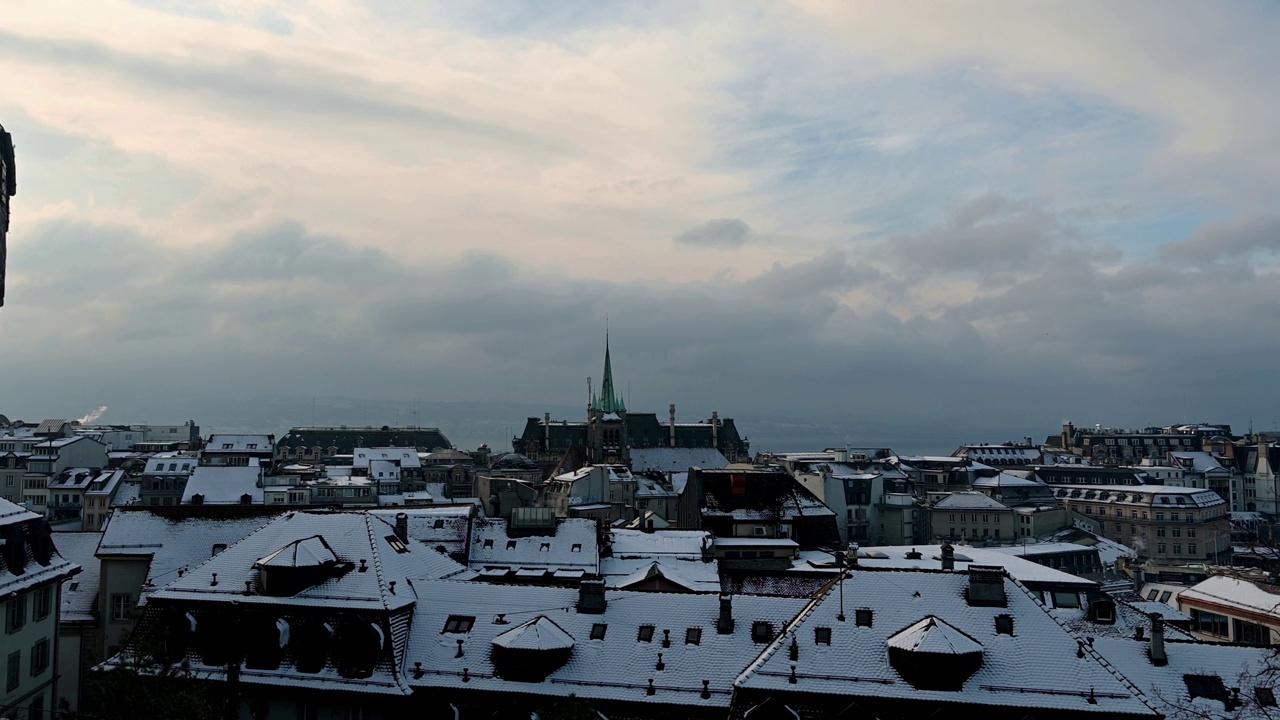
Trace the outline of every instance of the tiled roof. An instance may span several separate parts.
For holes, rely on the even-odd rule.
[[[182,504],[191,504],[195,495],[202,495],[204,505],[221,504],[242,504],[242,497],[246,494],[250,496],[250,504],[262,504],[264,500],[263,488],[259,485],[260,471],[259,467],[225,466],[200,466],[195,469],[188,480],[183,493]]]
[[[416,688],[566,696],[571,693],[583,699],[607,699],[641,703],[727,708],[731,702],[733,679],[765,646],[752,640],[752,623],[763,621],[779,632],[807,603],[795,598],[732,597],[733,633],[718,634],[719,596],[607,591],[607,606],[602,614],[577,613],[578,591],[564,588],[480,585],[440,581],[418,583],[419,594],[434,600],[417,606],[406,660],[408,675],[417,661],[425,671],[409,683]],[[496,676],[489,650],[492,640],[517,625],[540,616],[548,617],[574,641],[570,659],[541,682],[514,682]],[[450,615],[474,617],[474,623],[466,634],[442,632]],[[639,640],[641,626],[653,628],[650,640]],[[648,678],[654,678],[655,694],[647,694]],[[662,656],[662,669],[657,668],[659,652]],[[669,637],[669,647],[663,647],[664,637]],[[467,668],[468,682],[461,677]],[[708,691],[703,699],[704,680]]]
[[[10,570],[7,562],[0,562],[0,595],[31,588],[54,579],[66,577],[81,570],[76,564],[57,553],[53,553],[47,565],[42,565],[33,559],[30,544],[21,528],[12,528],[22,540],[23,565],[16,574]],[[4,499],[0,499],[0,528],[6,528],[10,525],[44,523],[40,516]]]
[[[1009,510],[1009,507],[980,492],[953,492],[934,505],[935,510],[987,510],[992,511]]]
[[[1097,588],[1097,583],[1003,552],[998,552],[991,548],[978,548],[956,545],[954,549],[956,570],[966,569],[970,564],[1002,566],[1013,578],[1021,582],[1036,585],[1048,584],[1078,587],[1082,589]],[[858,565],[874,568],[915,568],[936,570],[941,568],[941,547],[937,545],[920,545],[916,546],[888,546],[860,548],[858,552]],[[919,552],[921,556],[918,560],[906,556],[913,551]]]
[[[94,556],[102,536],[102,532],[57,532],[52,536],[59,555],[81,567],[80,573],[62,582],[61,607],[60,621],[71,622],[93,622],[96,617],[96,605],[100,579],[100,561]]]
[[[1280,585],[1267,586],[1247,580],[1226,576],[1213,576],[1183,591],[1180,596],[1181,600],[1202,600],[1207,602],[1223,604],[1246,610],[1276,615],[1280,622]]]
[[[1170,718],[1198,718],[1205,720],[1236,718],[1266,717],[1270,708],[1259,708],[1255,703],[1255,690],[1260,687],[1275,690],[1274,673],[1264,671],[1271,666],[1274,648],[1168,640],[1165,644],[1167,664],[1160,666],[1153,664],[1149,654],[1150,642],[1126,638],[1098,637],[1092,648],[1118,671],[1128,677],[1149,700]],[[1187,681],[1188,676],[1215,676],[1221,680],[1225,689],[1240,688],[1240,699],[1247,703],[1244,707],[1228,711],[1221,700],[1204,697],[1191,698]]]
[[[632,448],[630,453],[632,471],[637,472],[652,471],[664,471],[683,472],[692,467],[707,469],[721,469],[727,467],[728,461],[718,449],[710,448],[652,447],[654,448]]]
[[[844,622],[837,617],[842,612],[840,595],[833,586],[738,679],[737,686],[767,693],[815,693],[875,699],[893,699],[1096,713],[1101,717],[1129,714],[1155,718],[1156,714],[1130,684],[1113,672],[1051,617],[1024,587],[1006,578],[1003,582],[1008,607],[972,606],[965,601],[969,577],[963,573],[932,573],[885,571],[855,571],[843,587]],[[889,661],[887,640],[930,617],[946,623],[982,649],[982,665],[955,691],[920,689],[905,681]],[[1012,617],[1013,635],[997,631],[996,617],[1002,614]],[[870,609],[869,625],[856,622],[858,609]],[[818,628],[830,630],[830,645],[818,641]],[[794,637],[797,650],[794,660],[789,648]]]
[[[480,518],[475,521],[469,551],[469,565],[475,571],[498,568],[516,571],[523,569],[549,571],[577,571],[589,574],[599,574],[599,553],[595,520],[572,518],[557,521],[554,535],[533,535],[518,537],[509,537],[507,520],[499,518]]]

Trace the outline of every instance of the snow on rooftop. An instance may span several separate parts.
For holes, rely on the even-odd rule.
[[[1280,623],[1280,586],[1266,586],[1243,579],[1220,575],[1208,578],[1182,592],[1180,598],[1184,600],[1190,599],[1229,605],[1237,608],[1275,615]]]
[[[1009,510],[1008,506],[980,492],[963,491],[951,493],[933,506],[937,510]]]
[[[202,504],[242,504],[244,495],[249,495],[250,504],[262,504],[264,500],[263,489],[260,485],[260,468],[239,466],[199,466],[192,472],[183,492],[182,504],[192,504],[196,495],[202,495]]]
[[[1041,585],[1052,585],[1075,586],[1082,589],[1098,587],[1096,583],[993,548],[980,548],[955,545],[955,570],[962,570],[970,564],[994,566],[1001,566],[1014,578],[1020,582]],[[941,545],[921,545],[917,546],[884,546],[858,548],[858,564],[869,568],[899,568],[940,569]],[[906,556],[914,550],[922,556],[918,560]]]
[[[100,561],[94,556],[103,534],[99,532],[55,532],[53,538],[58,554],[82,568],[80,573],[62,582],[60,622],[94,622],[97,616],[96,609],[100,578]]]
[[[704,469],[721,469],[728,466],[728,461],[718,449],[709,448],[652,447],[654,448],[632,448],[631,453],[631,469],[637,473],[647,471],[684,472],[693,467]]]
[[[1192,717],[1206,720],[1251,717],[1254,711],[1270,709],[1257,707],[1253,702],[1256,688],[1261,687],[1274,690],[1274,676],[1266,671],[1275,649],[1260,647],[1167,640],[1165,644],[1167,664],[1159,666],[1152,663],[1149,653],[1150,643],[1131,638],[1097,637],[1092,648],[1118,671],[1129,678],[1157,708],[1170,718]],[[1205,697],[1191,697],[1187,676],[1217,678],[1225,689],[1240,688],[1240,697],[1247,703],[1243,709],[1227,711],[1222,700]]]

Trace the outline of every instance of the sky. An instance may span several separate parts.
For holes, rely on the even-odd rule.
[[[616,382],[632,409],[659,413],[675,402],[681,420],[733,416],[756,450],[803,450],[848,443],[950,451],[945,444],[1045,437],[1066,421],[1130,428],[1203,420],[1270,431],[1280,420],[1280,75],[1280,10],[1271,2],[716,2],[292,0],[6,0],[0,19],[0,123],[15,137],[18,191],[12,202],[7,303],[0,311],[0,411],[11,418],[76,417],[105,404],[102,422],[198,422],[203,428],[280,430],[294,424],[415,422],[452,429],[457,446],[503,445],[529,414],[581,419],[589,381],[599,385],[607,324]]]

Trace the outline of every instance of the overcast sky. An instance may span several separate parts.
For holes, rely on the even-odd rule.
[[[319,422],[381,422],[395,401],[506,403],[534,408],[581,408],[589,376],[599,383],[607,316],[617,383],[633,409],[660,412],[675,401],[683,419],[734,414],[762,450],[809,443],[775,429],[786,421],[813,428],[812,446],[921,434],[989,442],[1052,432],[1063,420],[1124,426],[1207,420],[1272,430],[1280,413],[1280,78],[1280,11],[1273,2],[677,2],[160,0],[71,2],[7,0],[0,18],[0,122],[14,135],[18,161],[6,305],[0,312],[0,412],[16,418],[73,417],[106,404],[105,422],[198,420],[205,427],[310,423],[315,400]],[[491,422],[520,426],[524,412]]]

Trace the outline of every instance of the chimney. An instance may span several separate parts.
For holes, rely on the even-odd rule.
[[[407,513],[401,512],[396,514],[395,519],[395,534],[402,543],[408,543],[408,517]]]
[[[732,596],[729,594],[721,594],[719,597],[719,616],[717,626],[719,634],[729,634],[733,632],[734,626],[734,621],[732,615]]]
[[[588,614],[603,614],[607,604],[605,596],[603,580],[595,579],[583,579],[579,585],[579,600],[577,608],[579,613]]]
[[[1149,615],[1151,622],[1151,638],[1149,650],[1152,663],[1157,666],[1166,666],[1168,661],[1165,648],[1164,635],[1164,623],[1162,615],[1158,612],[1154,612]]]
[[[550,451],[550,413],[544,413],[544,445],[543,449],[546,451]]]
[[[720,423],[717,411],[713,411],[711,420],[712,442],[712,447],[719,449],[719,425]]]
[[[947,571],[954,570],[954,549],[948,542],[941,547],[941,555],[942,569]]]
[[[856,543],[850,543],[848,547],[847,560],[847,567],[858,567],[858,557],[859,545]]]
[[[676,408],[675,404],[669,404],[669,447],[676,447]]]
[[[975,607],[1007,607],[1007,600],[1004,583],[1005,573],[1003,568],[999,566],[986,566],[970,565],[968,569],[969,584],[968,593],[968,605]]]

